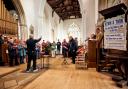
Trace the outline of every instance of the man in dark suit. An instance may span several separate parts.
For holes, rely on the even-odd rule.
[[[72,36],[70,36],[69,39],[69,53],[72,59],[72,63],[75,64],[75,60],[77,53],[77,47],[78,49],[76,41],[74,40]]]
[[[33,72],[37,72],[39,70],[37,69],[36,68],[36,43],[40,41],[41,39],[42,38],[36,39],[34,39],[32,34],[31,36],[30,34],[30,38],[26,41],[27,46],[28,60],[27,64],[27,68],[26,72],[30,72],[31,62],[33,59]]]

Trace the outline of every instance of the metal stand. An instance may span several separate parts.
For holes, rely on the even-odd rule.
[[[68,64],[67,59],[65,56],[64,59],[62,63],[63,64]]]
[[[44,52],[41,52],[40,56],[41,54],[40,63],[40,69],[43,69],[44,67]]]
[[[40,58],[40,69],[43,69],[44,67],[44,57],[42,58]]]
[[[49,68],[49,57],[51,56],[47,55],[44,55],[44,58],[47,58],[47,68]],[[44,66],[44,65],[43,64],[43,66]]]

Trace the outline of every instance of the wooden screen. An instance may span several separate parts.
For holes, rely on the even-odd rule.
[[[3,0],[0,0],[0,34],[12,35],[16,35],[18,30],[18,22],[16,20],[9,12],[6,8],[4,2],[3,4]]]

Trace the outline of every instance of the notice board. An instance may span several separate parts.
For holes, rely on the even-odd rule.
[[[119,15],[119,16],[106,19],[104,22],[104,48],[106,49],[110,49],[125,50],[123,51],[127,50],[127,44],[126,35],[127,31],[126,28],[125,15]]]

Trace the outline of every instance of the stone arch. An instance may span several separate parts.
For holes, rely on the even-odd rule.
[[[19,17],[18,16],[19,22],[19,27],[21,35],[21,39],[24,40],[26,40],[28,38],[28,34],[26,22],[25,14],[22,6],[20,0],[12,0],[13,3],[15,7]]]
[[[81,15],[83,10],[82,0],[78,0],[80,7]]]

